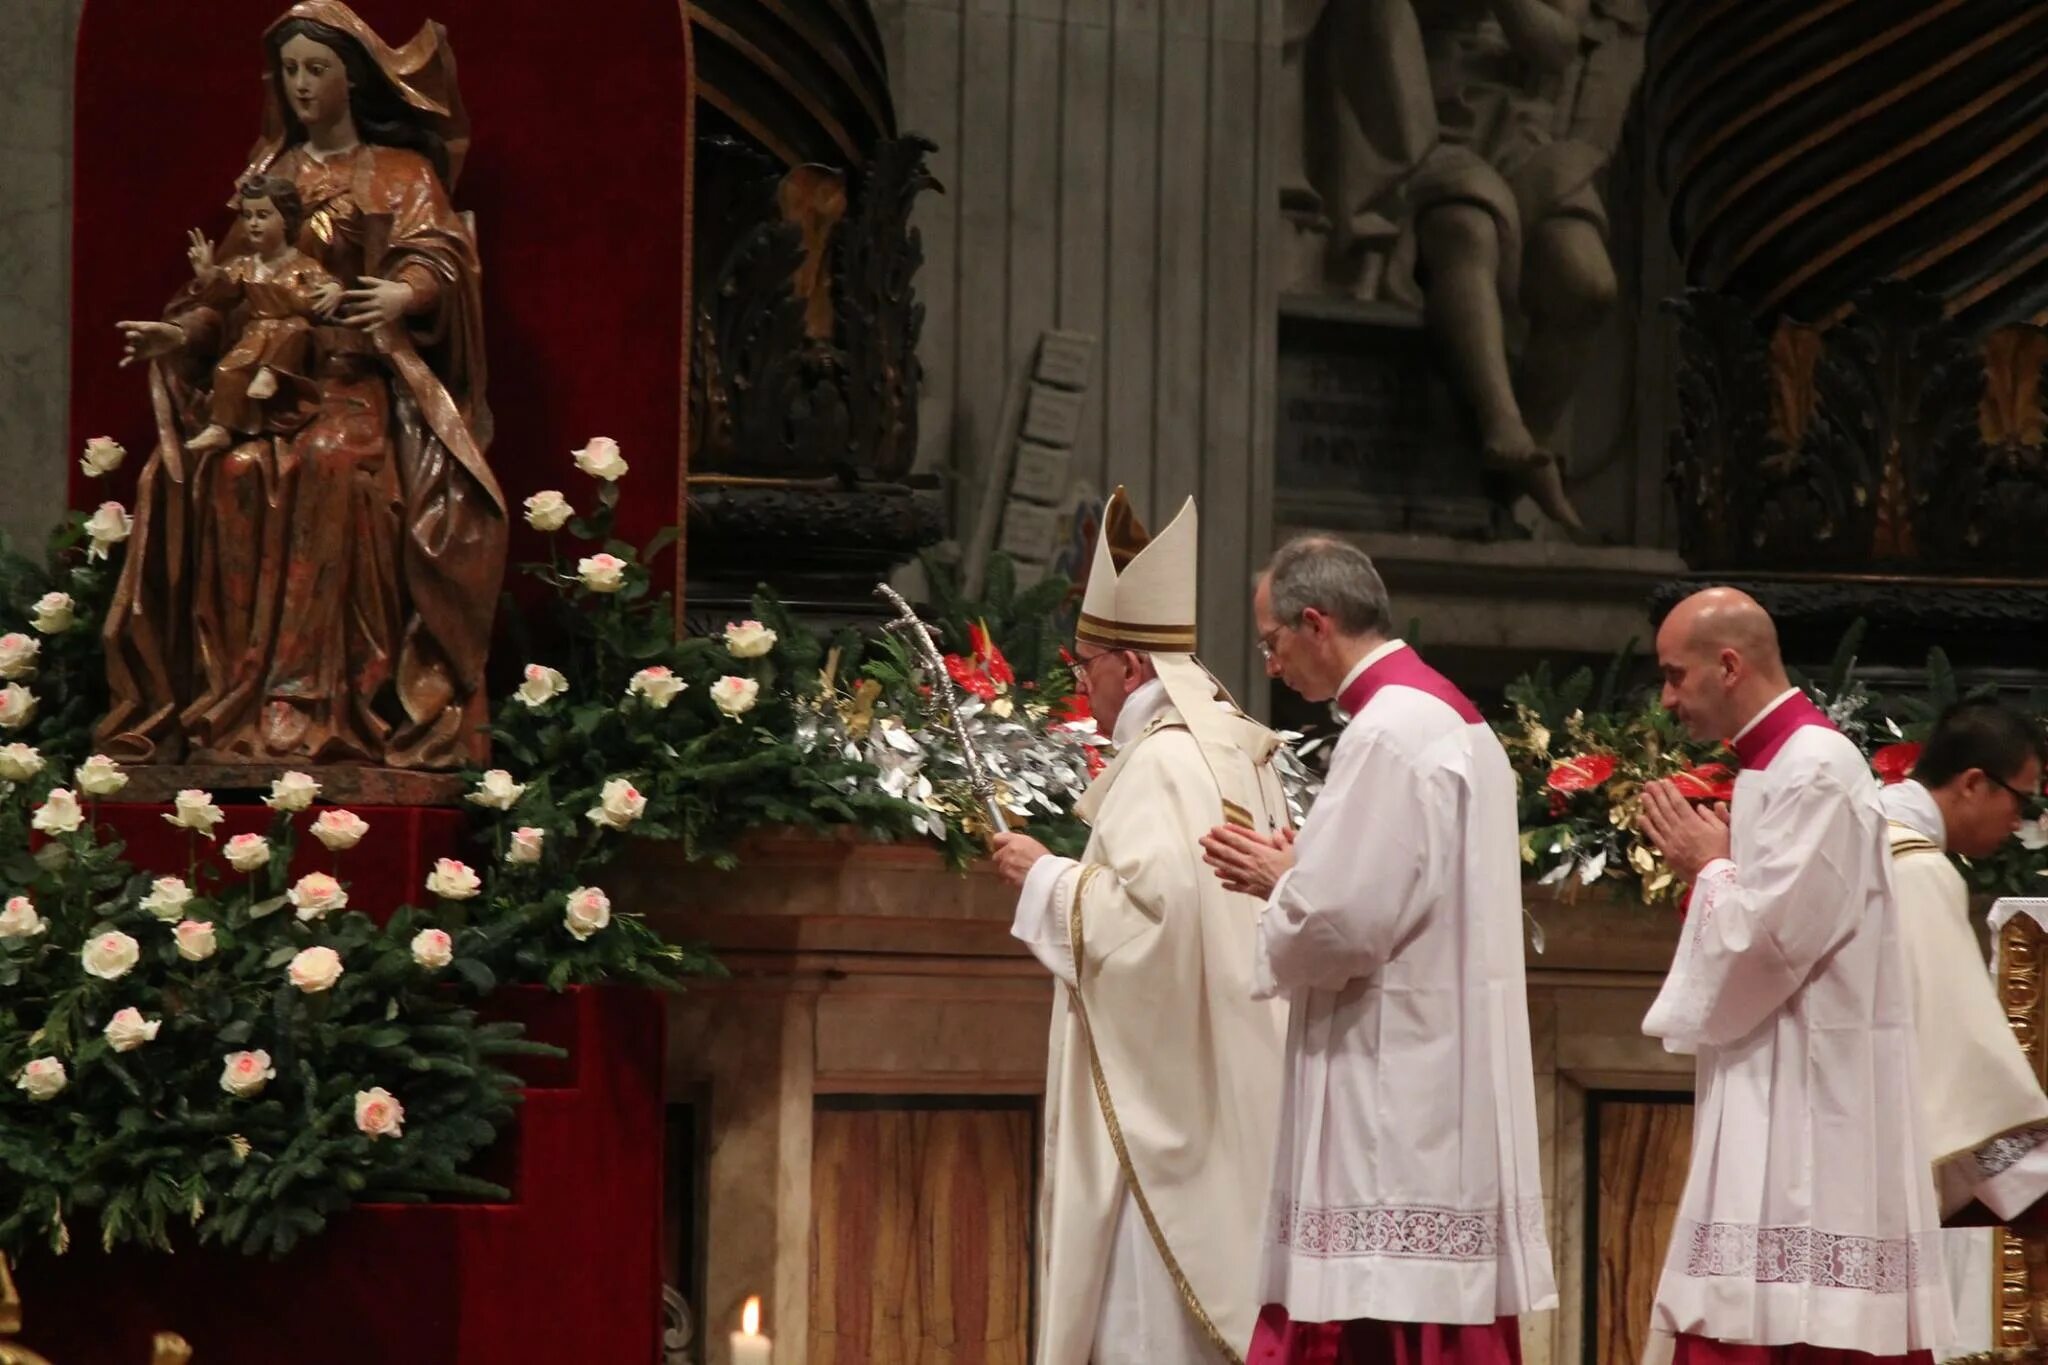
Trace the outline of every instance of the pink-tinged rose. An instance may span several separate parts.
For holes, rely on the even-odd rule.
[[[232,1052],[225,1056],[223,1069],[219,1081],[220,1089],[237,1098],[249,1098],[259,1094],[276,1074],[269,1054],[264,1049]]]
[[[543,490],[527,497],[524,501],[524,515],[528,523],[536,529],[551,533],[559,530],[575,515],[573,507],[559,490]]]
[[[114,1051],[121,1053],[132,1051],[155,1039],[161,1027],[161,1019],[145,1019],[135,1007],[124,1007],[109,1020],[102,1033]]]
[[[724,642],[728,652],[735,658],[752,658],[764,656],[772,650],[778,639],[777,633],[757,620],[750,619],[736,622],[729,622],[724,630]]]
[[[295,907],[297,920],[310,922],[324,918],[328,914],[344,909],[348,903],[347,893],[337,879],[327,873],[315,872],[301,878],[287,891],[287,899]]]
[[[269,795],[264,798],[264,803],[275,810],[296,813],[310,809],[321,791],[321,784],[308,774],[294,771],[285,773],[274,781]]]
[[[31,677],[36,670],[42,644],[32,636],[18,632],[11,632],[0,636],[0,679],[11,680]]]
[[[471,803],[490,809],[507,812],[514,807],[526,790],[525,785],[515,782],[508,770],[494,769],[483,774],[476,787],[466,798]]]
[[[224,846],[224,856],[235,871],[246,873],[253,872],[268,864],[271,857],[271,849],[265,836],[250,833],[234,835]]]
[[[477,873],[465,863],[455,859],[442,858],[437,860],[433,870],[426,879],[426,890],[438,897],[449,900],[465,900],[475,897],[481,889],[481,881]]]
[[[211,922],[187,919],[177,924],[172,932],[179,956],[185,961],[197,963],[211,958],[217,950],[217,935],[215,927]]]
[[[84,524],[83,528],[89,538],[88,559],[103,559],[108,557],[111,547],[128,539],[132,529],[132,519],[123,505],[115,500],[102,503]]]
[[[88,974],[103,980],[117,980],[133,969],[139,958],[139,945],[133,937],[118,931],[109,931],[89,939],[81,952],[81,963]]]
[[[211,839],[214,829],[224,817],[222,810],[214,803],[210,793],[197,789],[186,789],[178,792],[174,799],[174,812],[163,818],[174,826],[191,830]]]
[[[522,827],[512,832],[505,857],[506,863],[522,865],[530,865],[540,863],[543,853],[546,831],[535,827]]]
[[[580,559],[578,566],[578,575],[583,587],[592,592],[602,594],[616,593],[625,586],[625,576],[628,565],[626,560],[608,553],[602,553]]]
[[[17,895],[5,901],[4,908],[0,908],[0,940],[16,940],[32,937],[47,932],[47,923],[40,915],[29,896]]]
[[[103,477],[117,470],[125,460],[127,453],[123,445],[109,436],[91,437],[87,442],[78,467],[89,477]]]
[[[50,791],[43,804],[36,809],[31,821],[32,829],[51,834],[76,833],[84,824],[84,812],[73,792],[64,788],[55,788]]]
[[[605,891],[594,887],[579,887],[570,892],[565,905],[565,924],[570,934],[579,941],[584,941],[607,926],[611,918],[611,906]]]
[[[605,482],[614,482],[628,472],[629,466],[622,456],[618,443],[611,438],[601,436],[592,439],[585,447],[573,452],[575,464],[582,473]]]
[[[129,778],[117,763],[105,755],[94,754],[76,768],[74,776],[78,789],[96,797],[110,796],[122,790],[129,783]]]
[[[405,1113],[402,1103],[382,1087],[373,1087],[368,1090],[356,1092],[355,1101],[355,1120],[358,1130],[372,1139],[401,1137]]]
[[[760,685],[755,679],[728,675],[719,679],[711,688],[711,696],[718,709],[728,717],[736,719],[753,708],[757,701]]]
[[[317,994],[331,990],[345,972],[340,958],[334,949],[321,945],[302,950],[289,963],[287,980],[304,994]]]
[[[54,1056],[47,1056],[27,1062],[17,1081],[17,1087],[26,1093],[31,1100],[44,1103],[62,1092],[68,1084],[68,1076],[62,1062]]]
[[[422,930],[412,938],[410,948],[413,959],[420,966],[429,970],[439,970],[448,966],[453,960],[453,940],[444,930],[430,928]]]
[[[75,622],[75,602],[67,593],[53,591],[40,597],[31,615],[31,625],[39,632],[46,635],[58,634],[68,630]]]
[[[629,683],[628,694],[643,698],[656,710],[663,710],[688,687],[665,666],[654,666],[636,671]]]
[[[647,803],[644,795],[627,779],[614,777],[605,783],[601,791],[598,804],[586,812],[586,816],[594,825],[615,830],[624,830],[637,821],[644,812]]]
[[[530,708],[537,708],[568,691],[568,680],[559,670],[539,664],[529,664],[524,669],[523,680],[515,694],[518,700]]]
[[[10,730],[19,729],[33,718],[39,701],[33,692],[19,683],[8,683],[4,688],[0,688],[0,729]]]
[[[0,747],[0,780],[19,783],[31,780],[44,769],[45,761],[37,749],[24,743],[14,742]]]
[[[353,849],[367,833],[370,827],[368,823],[352,812],[341,809],[330,809],[321,813],[311,826],[311,833],[330,851],[338,852]]]

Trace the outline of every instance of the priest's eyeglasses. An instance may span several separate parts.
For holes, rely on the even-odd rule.
[[[2029,792],[2014,786],[1987,772],[1983,775],[1990,781],[2011,795],[2022,812],[2031,813],[2040,806],[2043,800],[2043,792]]]

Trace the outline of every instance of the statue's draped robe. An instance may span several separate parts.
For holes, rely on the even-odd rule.
[[[1081,805],[1094,830],[1081,860],[1042,858],[1020,897],[1017,933],[1059,977],[1051,1027],[1040,1226],[1038,1365],[1134,1365],[1140,1361],[1209,1362],[1239,1359],[1249,1343],[1256,1316],[1257,1235],[1277,1113],[1282,1022],[1275,1005],[1250,998],[1257,899],[1226,891],[1202,859],[1199,838],[1227,820],[1270,832],[1286,821],[1284,794],[1268,761],[1277,737],[1243,716],[1217,711],[1198,740],[1156,680],[1133,694],[1117,729],[1126,742]]]
[[[184,442],[205,424],[209,370],[233,339],[230,321],[189,287],[166,310],[188,339],[183,350],[150,367],[158,442],[141,475],[131,547],[105,628],[113,706],[99,732],[100,748],[123,761],[368,761],[398,767],[452,768],[485,756],[483,670],[508,531],[503,496],[482,455],[489,441],[478,261],[473,238],[427,158],[407,149],[366,145],[324,160],[295,145],[258,168],[295,181],[307,212],[296,246],[344,283],[366,274],[409,283],[426,308],[370,333],[332,323],[315,328],[311,366],[318,407],[303,427],[194,459]],[[238,224],[221,247],[228,256],[248,250]]]
[[[1912,990],[1902,949],[1884,816],[1864,757],[1802,695],[1789,690],[1733,741],[1743,765],[1730,810],[1731,854],[1700,871],[1673,966],[1643,1025],[1670,1050],[1697,1056],[1694,1138],[1687,1178],[1653,1310],[1652,1330],[1660,1347],[1689,1362],[1756,1361],[1763,1346],[1772,1358],[1795,1358],[1802,1346],[1895,1358],[1943,1348],[1952,1333],[1916,1066]]]

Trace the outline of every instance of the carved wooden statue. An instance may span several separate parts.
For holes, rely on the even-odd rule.
[[[0,1255],[0,1365],[52,1365],[46,1358],[14,1343],[12,1339],[22,1330],[22,1304],[6,1258]],[[175,1333],[159,1332],[153,1338],[151,1365],[187,1365],[193,1356],[189,1345]]]
[[[458,768],[486,755],[484,662],[506,554],[506,501],[484,457],[490,440],[478,258],[472,226],[450,203],[468,137],[445,31],[430,21],[400,50],[389,46],[340,0],[305,0],[266,31],[266,122],[246,167],[232,180],[236,218],[217,249],[198,231],[188,241],[195,276],[157,320],[121,322],[130,360],[147,362],[157,441],[142,475],[129,553],[105,629],[112,706],[97,735],[104,752],[130,764],[355,764],[426,771]]]
[[[1327,277],[1366,294],[1417,295],[1454,385],[1474,420],[1488,467],[1513,476],[1553,520],[1577,527],[1553,445],[1584,373],[1591,340],[1617,294],[1599,185],[1641,70],[1645,5],[1634,0],[1290,0],[1287,36],[1307,75],[1323,72],[1345,111],[1306,102],[1303,152],[1283,187],[1283,207],[1298,226],[1311,220],[1330,233]],[[1352,257],[1378,253],[1387,259],[1368,269]]]

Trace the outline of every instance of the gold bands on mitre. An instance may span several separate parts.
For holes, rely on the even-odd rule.
[[[1075,632],[1078,641],[1116,649],[1132,649],[1151,652],[1192,653],[1196,649],[1196,625],[1149,625],[1112,621],[1083,611]]]

